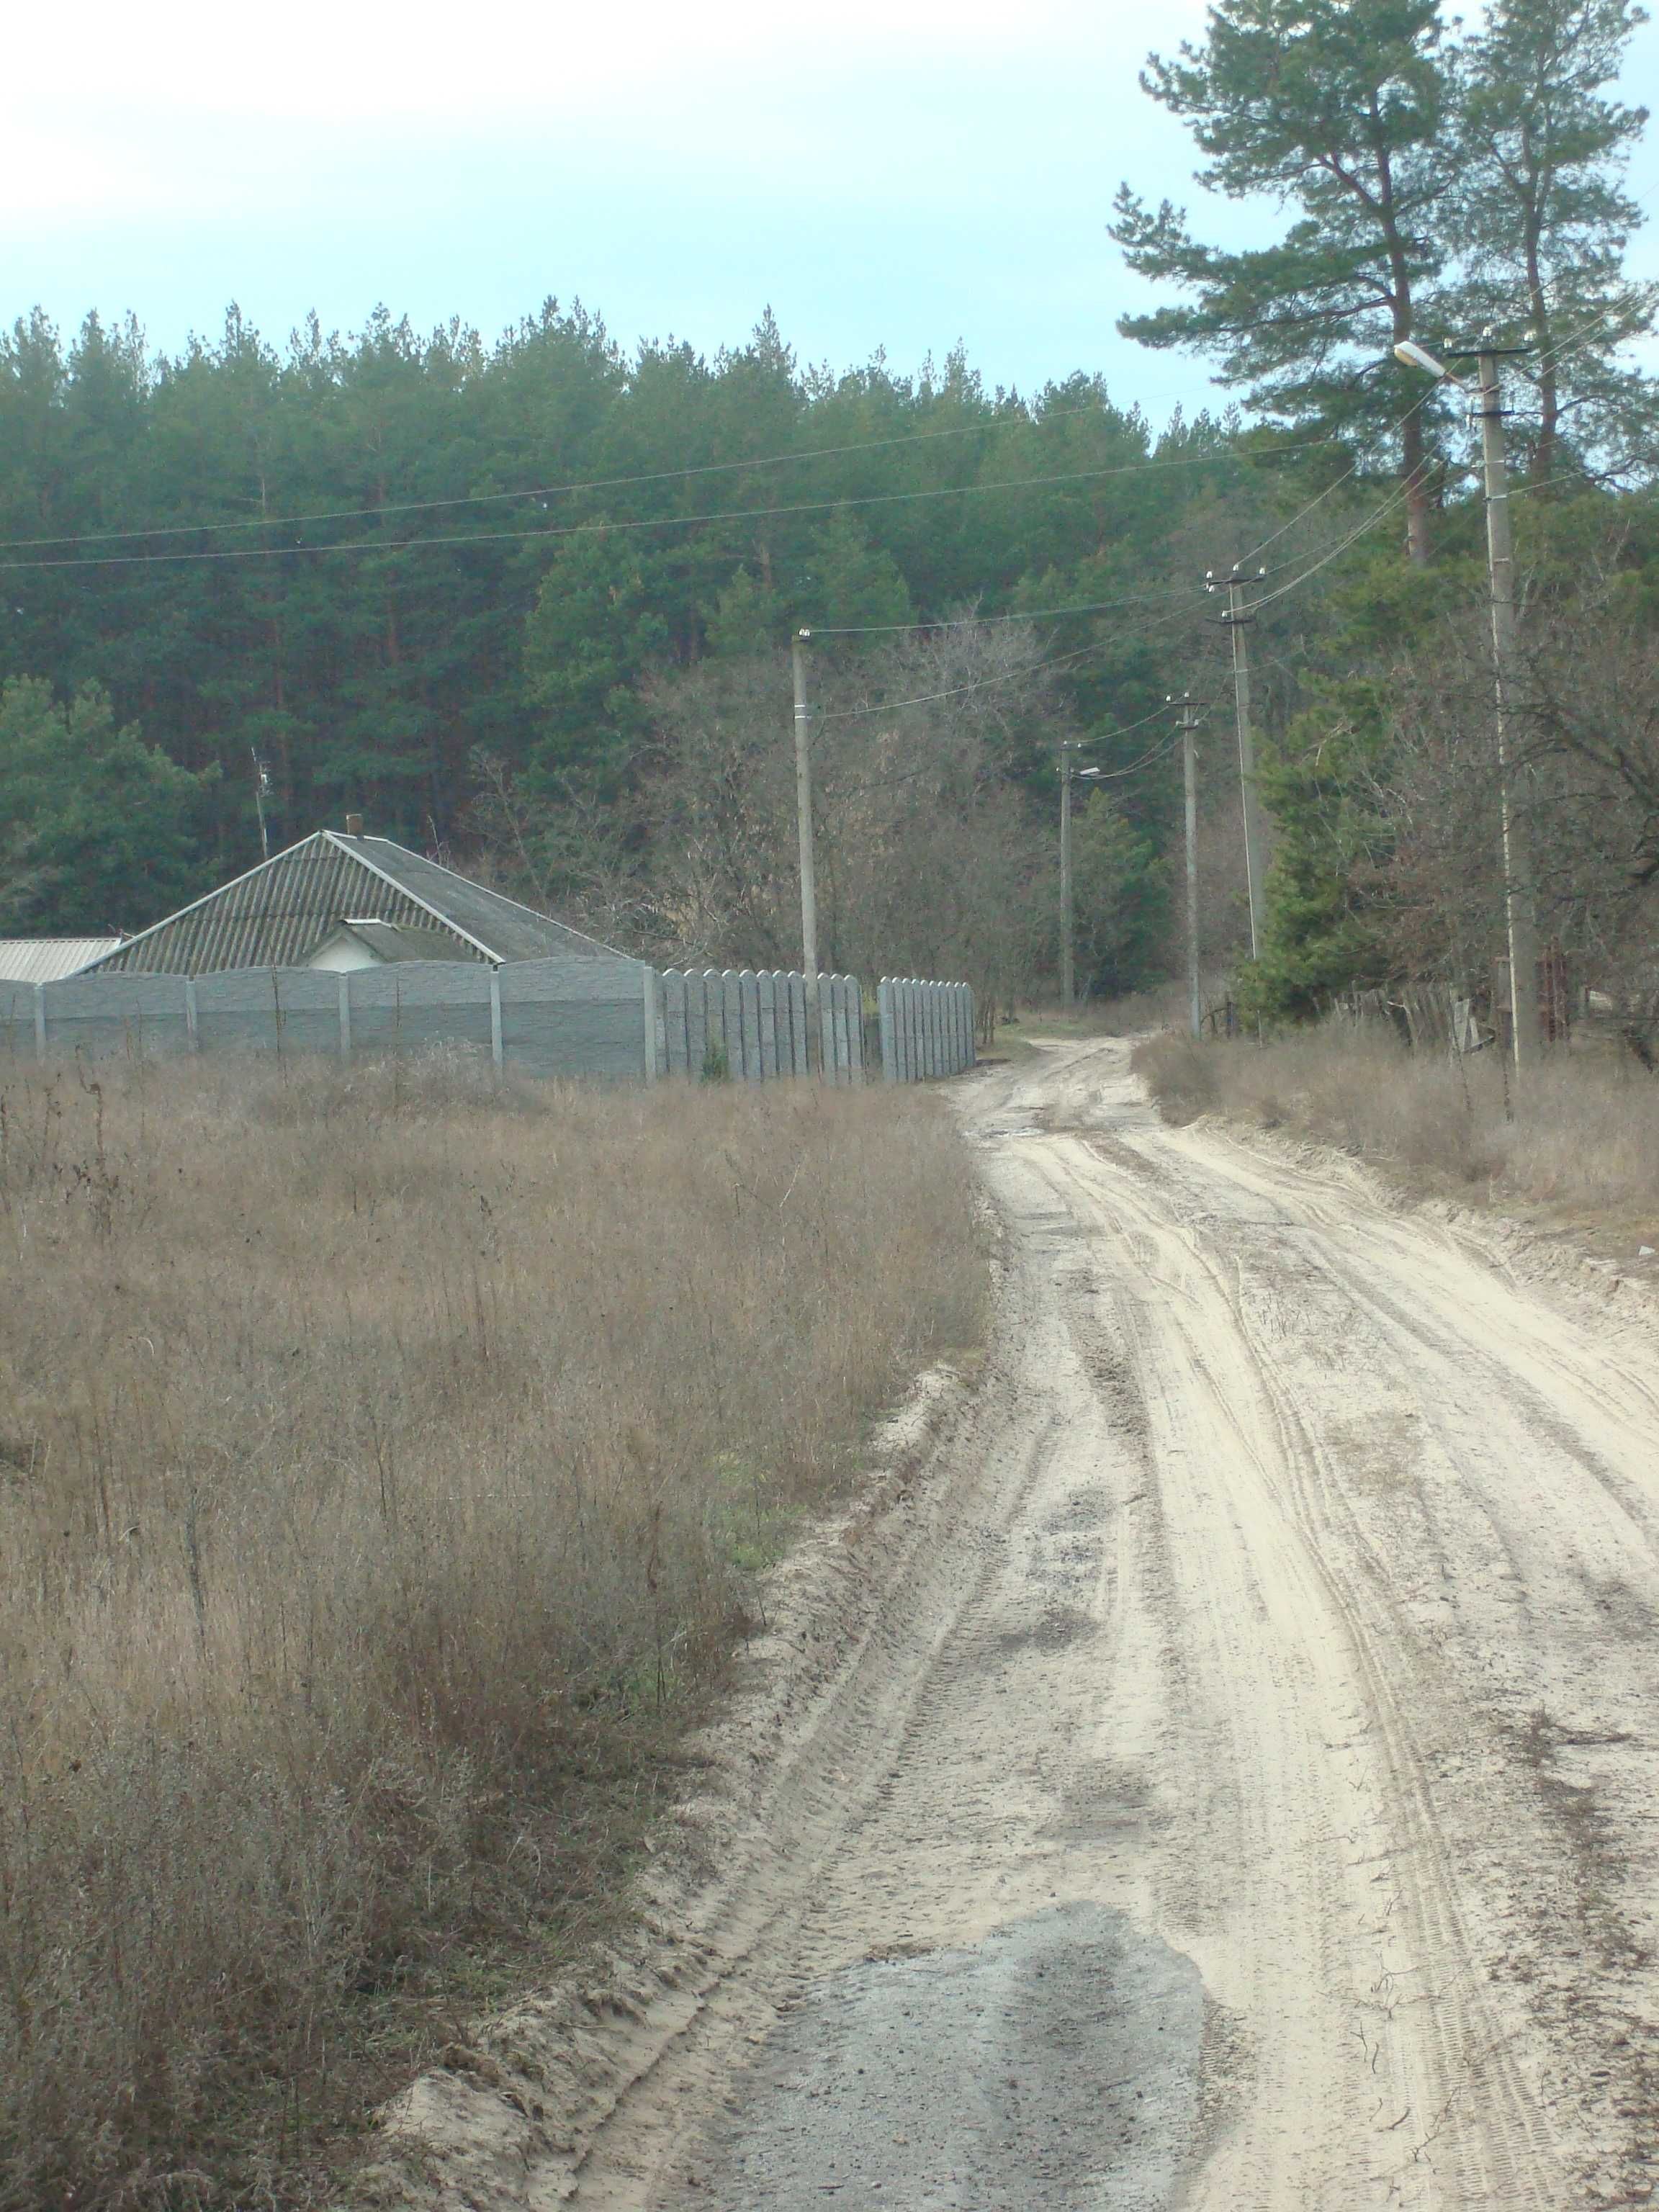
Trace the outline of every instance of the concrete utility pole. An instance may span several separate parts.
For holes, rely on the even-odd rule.
[[[1072,818],[1071,790],[1073,775],[1069,754],[1084,749],[1084,740],[1060,740],[1060,955],[1061,1004],[1067,1011],[1073,1006],[1075,994],[1074,959],[1074,917],[1072,878]]]
[[[803,954],[808,1030],[808,1066],[814,1073],[821,1072],[822,1039],[819,1014],[818,962],[811,760],[811,714],[807,696],[805,648],[811,637],[810,629],[798,628],[791,637],[791,655],[793,685],[793,721]]]
[[[1228,592],[1228,609],[1220,617],[1230,631],[1231,639],[1252,959],[1259,957],[1263,924],[1263,848],[1250,714],[1249,672],[1244,626],[1255,618],[1245,609],[1243,594],[1246,580],[1258,580],[1267,571],[1258,569],[1255,579],[1248,580],[1237,562],[1226,579],[1218,580],[1212,571],[1206,574],[1206,587],[1214,592],[1220,580]]]
[[[1498,349],[1487,345],[1477,353],[1488,548],[1494,671],[1495,722],[1512,1017],[1513,1057],[1517,1078],[1537,1065],[1541,1049],[1538,1002],[1534,900],[1528,824],[1516,802],[1509,723],[1519,671],[1512,534],[1503,422]]]
[[[1184,800],[1186,897],[1185,927],[1191,1035],[1196,1039],[1201,1033],[1202,1013],[1200,975],[1200,945],[1198,904],[1196,766],[1194,733],[1203,718],[1193,708],[1189,693],[1182,694],[1179,726],[1182,737]]]
[[[1480,345],[1455,352],[1453,358],[1477,361],[1487,533],[1493,659],[1496,749],[1499,792],[1507,946],[1510,963],[1512,1056],[1517,1079],[1537,1062],[1542,1049],[1538,1007],[1534,895],[1526,821],[1516,807],[1508,724],[1518,676],[1518,637],[1514,592],[1512,534],[1503,431],[1499,359],[1523,349],[1497,347],[1486,333]],[[1462,380],[1417,342],[1407,339],[1394,348],[1397,359],[1438,380],[1468,390]]]

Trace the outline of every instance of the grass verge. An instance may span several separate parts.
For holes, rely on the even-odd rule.
[[[676,1085],[633,1095],[493,1083],[471,1064],[436,1059],[411,1069],[216,1062],[0,1070],[0,2205],[96,2208],[320,2202],[366,2113],[489,1995],[548,1969],[611,1902],[675,1755],[744,1617],[746,1578],[854,1466],[865,1425],[920,1364],[978,1334],[981,1288],[966,1175],[938,1103],[923,1096]]]
[[[1180,1124],[1211,1110],[1269,1128],[1286,1127],[1371,1161],[1419,1190],[1513,1210],[1543,1209],[1621,1252],[1659,1241],[1659,1082],[1632,1062],[1592,1053],[1553,1054],[1518,1088],[1495,1053],[1463,1059],[1413,1053],[1382,1031],[1337,1022],[1270,1039],[1201,1043],[1168,1030],[1139,1042],[1132,1060],[1165,1119]]]

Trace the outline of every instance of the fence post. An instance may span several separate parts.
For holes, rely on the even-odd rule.
[[[186,976],[182,979],[185,1019],[187,1050],[194,1054],[199,1049],[196,987],[193,977]]]
[[[47,1050],[46,1013],[43,983],[34,986],[34,1029],[37,1058],[40,1062],[45,1062]]]
[[[779,1073],[777,1021],[777,995],[778,978],[776,971],[760,971],[757,977],[759,1024],[760,1074],[763,1080],[775,1079]]]
[[[489,978],[489,996],[492,1065],[498,1070],[503,1066],[504,1060],[501,981],[499,969],[492,965]]]
[[[642,967],[643,1064],[645,1082],[648,1085],[655,1083],[658,1077],[657,1027],[658,1014],[657,978],[655,969],[647,965]]]

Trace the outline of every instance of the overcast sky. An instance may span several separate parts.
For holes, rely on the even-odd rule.
[[[1145,48],[1200,32],[1203,0],[1130,7],[1119,0],[844,0],[812,15],[755,0],[525,10],[505,0],[369,7],[361,0],[297,0],[273,11],[227,7],[222,0],[91,1],[77,8],[31,9],[9,23],[0,118],[8,161],[0,215],[0,317],[41,306],[70,327],[89,308],[137,314],[154,347],[174,350],[191,330],[214,334],[231,299],[276,341],[313,307],[329,328],[352,329],[378,301],[425,328],[455,313],[491,336],[549,295],[586,301],[623,343],[673,333],[707,349],[742,339],[769,302],[802,359],[847,368],[881,348],[901,370],[962,340],[988,380],[1032,390],[1078,368],[1104,369],[1115,397],[1162,416],[1206,399],[1201,364],[1125,344],[1114,319],[1146,301],[1103,233],[1116,182],[1193,202],[1189,142],[1136,85]],[[1659,107],[1659,30],[1638,33],[1625,94]],[[1647,146],[1630,180],[1659,210],[1659,161]],[[1243,239],[1239,211],[1203,210],[1198,224]],[[1638,266],[1659,275],[1659,234],[1641,244]]]

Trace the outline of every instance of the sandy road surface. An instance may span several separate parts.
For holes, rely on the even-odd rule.
[[[1048,1048],[1038,1066],[984,1073],[957,1096],[1005,1232],[1008,1291],[991,1370],[931,1488],[935,1517],[896,1567],[892,1596],[787,1747],[757,1832],[731,1838],[721,1909],[704,1933],[715,1966],[558,2195],[615,2212],[800,2212],[805,2206],[1269,2212],[1292,2207],[1552,2208],[1649,2203],[1659,2172],[1659,1335],[1509,1275],[1468,1238],[1376,1204],[1343,1168],[1297,1170],[1215,1132],[1159,1127],[1111,1043]]]

